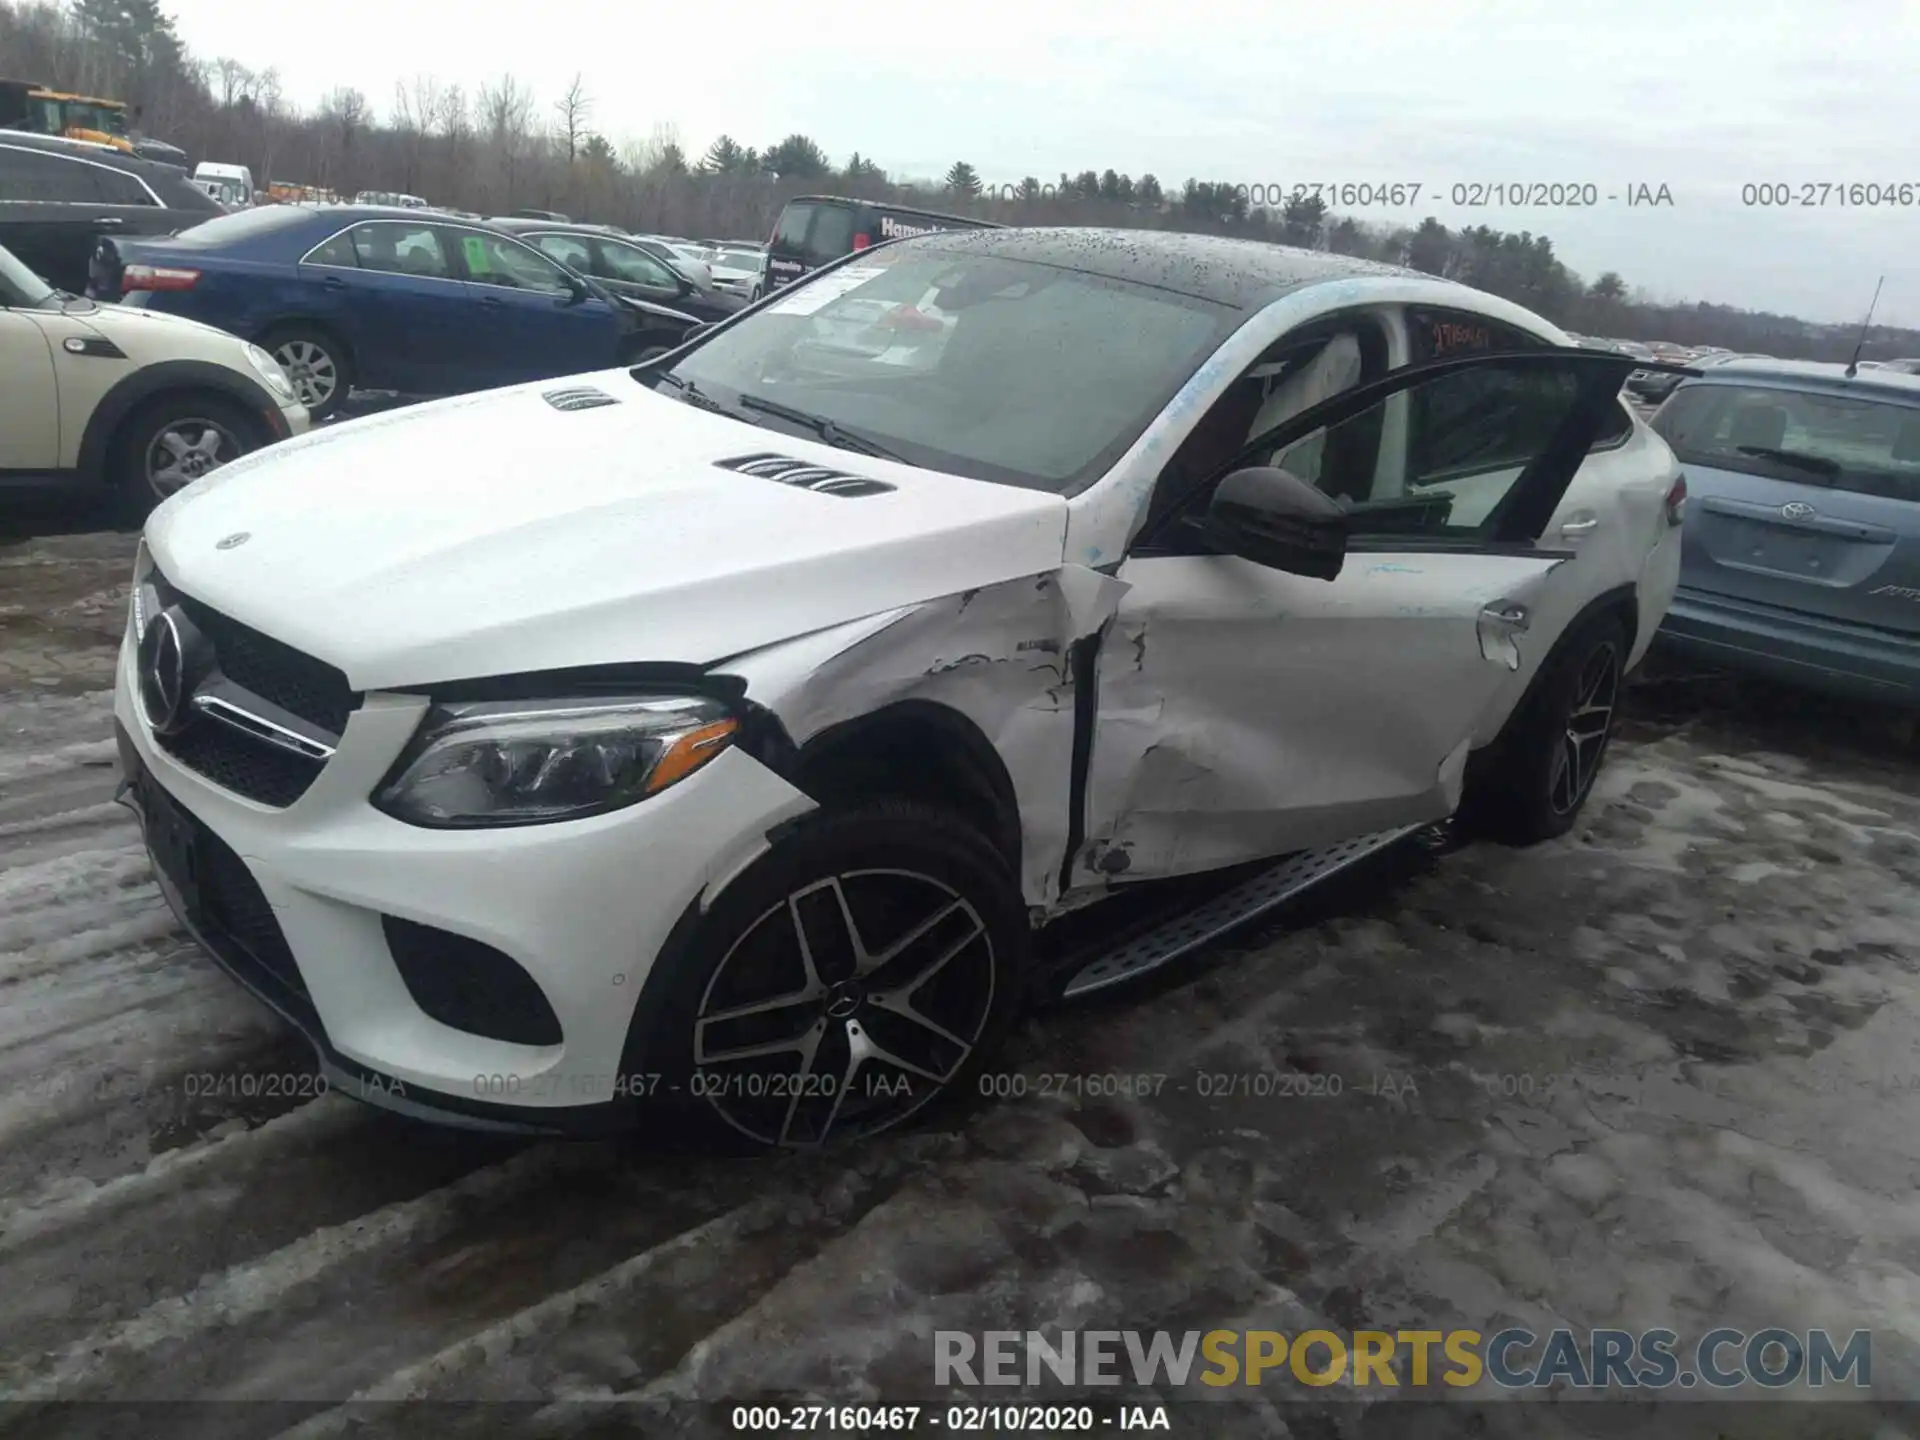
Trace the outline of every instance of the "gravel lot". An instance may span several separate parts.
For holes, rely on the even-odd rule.
[[[133,541],[41,513],[0,531],[0,1276],[0,1393],[18,1400],[697,1397],[808,1390],[841,1401],[930,1394],[933,1328],[1497,1328],[1501,1325],[1873,1329],[1875,1393],[1910,1398],[1920,1383],[1920,1133],[1920,807],[1908,726],[1687,676],[1645,683],[1579,831],[1527,853],[1433,840],[1392,854],[1230,947],[1128,995],[1030,1020],[1010,1061],[1025,1073],[1166,1075],[1152,1099],[1057,1095],[987,1102],[856,1153],[745,1162],[666,1160],[633,1147],[510,1143],[421,1127],[280,1079],[275,1094],[241,1094],[237,1078],[309,1074],[305,1049],[183,941],[155,889],[132,822],[114,805],[109,683]],[[1205,1434],[1415,1434],[1384,1405],[1316,1391],[1313,1411],[1216,1406]],[[1597,1434],[1572,1405],[1493,1405],[1479,1430],[1427,1412],[1418,1434]],[[1337,1075],[1338,1096],[1202,1099],[1196,1077],[1219,1072]],[[180,1434],[275,1434],[299,1416],[237,1405],[193,1412]],[[1727,1434],[1807,1434],[1805,1412],[1756,1403]],[[1828,1414],[1829,1434],[1902,1433],[1862,1406]],[[344,1433],[353,1412],[332,1410],[300,1433]],[[590,1428],[591,1412],[562,1411],[550,1429]]]

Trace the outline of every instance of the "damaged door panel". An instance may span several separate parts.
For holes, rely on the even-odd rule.
[[[1279,573],[1230,555],[1131,559],[1119,573],[1129,585],[1100,651],[1097,719],[1088,786],[1088,838],[1076,884],[1184,875],[1446,816],[1455,805],[1467,738],[1509,674],[1511,650],[1528,640],[1521,625],[1489,632],[1486,611],[1531,609],[1557,562],[1553,558],[1457,554],[1351,555],[1337,580],[1325,582]]]
[[[776,714],[795,745],[803,748],[839,726],[910,701],[943,706],[970,721],[997,753],[1011,782],[1019,817],[1022,890],[1029,905],[1044,908],[1057,901],[1068,839],[1077,702],[1069,654],[1076,642],[1097,633],[1112,615],[1125,586],[1113,577],[1075,565],[1060,570],[933,600],[737,657],[717,668],[746,681],[748,698]]]
[[[1469,747],[1516,698],[1508,680],[1558,636],[1532,627],[1566,556],[1535,545],[1625,378],[1615,357],[1559,352],[1476,356],[1408,368],[1320,405],[1258,436],[1172,504],[1155,503],[1163,518],[1143,531],[1117,574],[1128,585],[1100,647],[1081,845],[1069,870],[1068,889],[1190,874],[1445,817],[1456,806]],[[1221,478],[1249,466],[1287,471],[1337,501],[1348,517],[1344,559],[1325,581],[1241,548],[1212,523],[1211,493]],[[1379,452],[1382,407],[1405,399],[1414,422],[1398,457]]]

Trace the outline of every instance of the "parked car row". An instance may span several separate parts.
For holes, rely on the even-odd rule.
[[[621,295],[500,227],[427,212],[352,206],[313,208],[278,205],[226,215],[164,239],[104,243],[96,264],[96,294],[122,297],[122,305],[194,319],[255,341],[277,358],[315,419],[332,414],[355,386],[425,396],[451,394],[643,360],[672,349],[701,318],[663,303]],[[582,237],[569,243],[591,249],[593,263],[618,268],[609,248]],[[693,289],[679,279],[670,288],[676,300]]]

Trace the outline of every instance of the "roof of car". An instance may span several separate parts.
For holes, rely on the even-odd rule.
[[[186,178],[180,167],[162,162],[143,159],[109,145],[23,131],[0,129],[0,141],[10,146],[41,150],[110,165],[150,178],[157,175],[169,178]]]
[[[1055,227],[944,231],[891,243],[1041,263],[1178,292],[1238,309],[1255,310],[1291,291],[1316,283],[1372,276],[1421,276],[1419,272],[1327,252],[1276,245],[1258,241],[1168,231]]]
[[[484,222],[503,229],[522,233],[536,231],[543,233],[575,233],[626,239],[635,238],[614,226],[589,222],[564,222],[518,217],[493,217]]]
[[[825,194],[813,194],[793,197],[787,204],[812,203],[827,203],[871,210],[955,221],[965,226],[989,228],[1007,228],[1000,222],[936,210],[910,203],[879,200],[866,200],[850,197]]]
[[[1920,399],[1920,376],[1897,371],[1863,367],[1850,378],[1846,373],[1847,367],[1841,363],[1775,359],[1760,357],[1739,357],[1714,364],[1701,378],[1716,383],[1734,383],[1745,380],[1795,384],[1801,387],[1828,390],[1870,390],[1895,393],[1903,397]]]

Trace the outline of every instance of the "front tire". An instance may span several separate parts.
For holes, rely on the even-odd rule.
[[[218,395],[190,393],[164,397],[136,412],[118,431],[111,452],[109,479],[113,493],[113,507],[121,524],[138,527],[156,505],[196,480],[266,443],[270,439],[260,422],[242,407]]]
[[[1570,830],[1589,796],[1612,735],[1628,649],[1627,629],[1616,615],[1602,613],[1587,619],[1565,637],[1499,740],[1471,758],[1457,818],[1470,833],[1513,846],[1526,846],[1561,836]]]
[[[279,362],[287,374],[301,403],[307,408],[310,421],[316,423],[335,413],[346,402],[355,380],[354,368],[344,345],[328,332],[313,326],[295,325],[278,328],[262,339],[261,345]]]
[[[701,1147],[756,1151],[850,1143],[901,1125],[938,1102],[970,1092],[1017,1017],[1024,995],[1029,927],[1017,880],[985,837],[946,813],[923,805],[884,801],[808,817],[724,891],[680,954],[666,960],[678,968],[639,1053],[672,1092],[688,1098],[683,1110]]]

